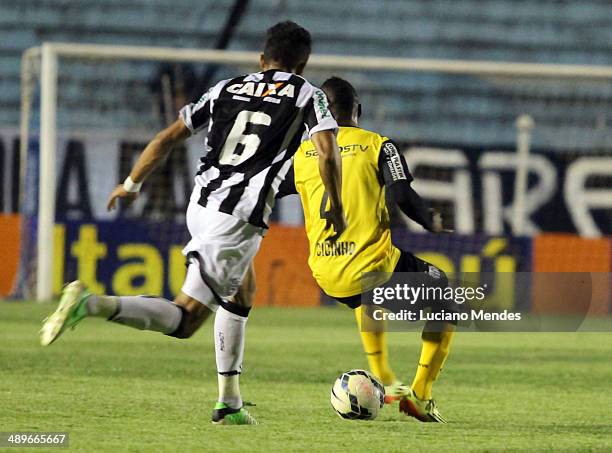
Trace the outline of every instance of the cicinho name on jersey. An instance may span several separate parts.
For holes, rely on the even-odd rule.
[[[356,243],[353,241],[340,241],[336,242],[326,241],[316,243],[316,255],[321,257],[322,256],[335,256],[354,255],[356,248]]]

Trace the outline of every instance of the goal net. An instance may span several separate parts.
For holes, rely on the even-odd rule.
[[[179,290],[184,269],[180,248],[187,238],[184,215],[198,161],[203,152],[201,135],[190,139],[182,152],[173,152],[167,164],[148,181],[134,206],[107,213],[106,200],[114,186],[124,180],[137,156],[154,133],[174,121],[181,106],[197,98],[217,80],[257,70],[257,53],[224,51],[68,44],[45,44],[24,54],[22,97],[22,248],[20,269],[16,292],[24,297],[46,300],[59,291],[63,283],[79,277],[95,292],[132,294],[161,293],[171,296]],[[409,239],[413,248],[434,254],[485,255],[492,250],[485,237],[513,234],[519,236],[545,231],[567,231],[590,236],[609,234],[611,198],[606,188],[610,186],[612,133],[608,116],[612,110],[612,68],[314,55],[304,75],[317,85],[333,74],[347,79],[356,87],[363,107],[362,126],[388,136],[399,143],[417,180],[416,189],[444,214],[449,224],[466,237],[462,242],[418,238],[418,228],[396,212],[392,223],[414,233]],[[283,200],[273,216],[278,222],[299,224],[302,220],[298,200]]]

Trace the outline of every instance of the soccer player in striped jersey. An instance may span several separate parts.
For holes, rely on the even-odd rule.
[[[68,285],[63,292],[58,309],[45,321],[41,330],[41,344],[48,345],[66,330],[88,316],[95,316],[140,329],[152,330],[180,338],[190,337],[212,312],[216,312],[214,330],[219,389],[219,399],[213,411],[213,422],[219,424],[256,424],[252,416],[244,409],[239,388],[239,377],[242,367],[245,327],[250,307],[242,304],[247,298],[233,298],[240,286],[265,233],[278,189],[291,167],[293,156],[306,134],[318,150],[318,172],[331,200],[331,223],[337,236],[346,228],[341,199],[341,164],[335,136],[337,124],[330,112],[325,94],[301,76],[311,52],[311,38],[307,30],[292,22],[282,22],[268,29],[264,49],[260,59],[261,71],[221,81],[208,90],[199,100],[184,107],[175,123],[156,135],[139,157],[126,181],[113,190],[107,207],[112,210],[119,199],[129,203],[135,199],[143,182],[154,169],[163,163],[170,152],[192,135],[206,130],[203,152],[186,216],[187,225],[192,238],[183,250],[188,262],[187,274],[181,291],[174,301],[152,296],[111,296],[93,295],[78,281]]]
[[[399,250],[392,244],[388,211],[385,199],[386,191],[405,214],[431,232],[438,233],[444,231],[440,214],[427,208],[424,202],[411,186],[412,178],[404,158],[392,141],[376,133],[361,129],[358,125],[361,107],[355,90],[349,82],[333,76],[321,86],[330,101],[330,108],[340,127],[337,139],[341,152],[344,177],[342,199],[349,227],[335,243],[329,242],[326,226],[329,222],[329,195],[317,176],[317,163],[318,151],[312,142],[305,141],[294,156],[294,169],[283,183],[278,196],[299,192],[304,210],[306,230],[310,245],[309,263],[315,279],[326,294],[356,310],[355,314],[360,327],[362,341],[372,371],[387,385],[388,396],[400,398],[400,410],[424,422],[445,422],[432,399],[432,387],[447,357],[455,326],[449,323],[440,325],[426,324],[422,334],[422,352],[411,388],[398,384],[388,362],[385,328],[361,311],[367,307],[361,307],[362,272],[380,272],[381,281],[374,282],[379,285],[388,280],[392,272],[416,272],[425,284],[433,286],[445,286],[448,280],[442,271],[408,252]],[[458,311],[453,302],[433,301],[432,310]]]

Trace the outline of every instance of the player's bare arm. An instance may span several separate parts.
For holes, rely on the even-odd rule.
[[[331,221],[337,237],[346,229],[346,221],[343,210],[341,197],[342,183],[342,175],[341,158],[335,136],[333,132],[327,130],[318,132],[312,135],[311,139],[318,153],[319,167],[320,175],[326,191],[329,195],[331,207],[330,213]]]
[[[117,199],[121,199],[130,204],[138,195],[138,189],[144,180],[157,168],[163,163],[172,150],[185,141],[192,134],[186,126],[183,120],[177,119],[173,124],[158,133],[149,143],[142,152],[130,173],[128,182],[137,188],[133,190],[124,183],[117,186],[110,195],[107,205],[109,211],[115,208]]]

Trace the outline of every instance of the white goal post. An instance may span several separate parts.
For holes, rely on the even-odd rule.
[[[22,69],[22,95],[21,132],[22,162],[25,167],[30,133],[28,129],[31,111],[31,83],[33,72],[39,71],[40,89],[40,160],[38,188],[38,205],[36,287],[36,300],[51,300],[53,288],[53,265],[54,261],[53,230],[55,215],[57,132],[58,67],[60,60],[73,58],[118,59],[249,65],[255,66],[260,54],[256,52],[228,51],[201,49],[170,48],[60,43],[44,43],[38,48],[29,49],[23,54]],[[577,65],[534,64],[524,63],[391,58],[338,55],[312,55],[308,67],[320,69],[399,72],[433,72],[462,75],[501,76],[506,77],[574,78],[598,80],[612,79],[612,67]],[[513,227],[514,234],[522,234],[522,205],[527,178],[527,160],[529,156],[529,132],[534,125],[524,117],[518,124],[518,151],[522,164],[517,165],[515,203]]]

